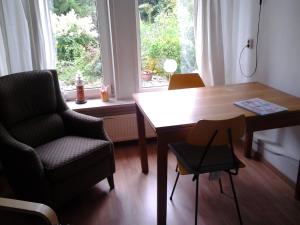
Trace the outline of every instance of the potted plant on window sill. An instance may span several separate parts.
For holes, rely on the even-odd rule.
[[[153,72],[152,70],[144,70],[142,73],[141,77],[143,81],[151,81],[152,80]]]
[[[141,75],[142,80],[145,81],[151,81],[153,77],[153,76],[157,74],[158,70],[159,61],[155,58],[153,58],[148,55],[143,60],[143,64],[142,62],[143,67],[143,71]]]

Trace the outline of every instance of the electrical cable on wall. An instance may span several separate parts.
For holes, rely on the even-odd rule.
[[[258,25],[257,33],[256,38],[256,44],[255,49],[256,53],[255,57],[255,66],[253,72],[249,74],[244,73],[241,63],[241,59],[245,49],[251,47],[251,43],[248,41],[247,45],[245,45],[242,49],[240,53],[239,60],[239,64],[240,70],[243,76],[246,77],[250,78],[251,77],[255,74],[257,70],[258,60],[258,46],[259,38],[260,24],[261,16],[262,0],[260,0],[259,5],[260,5],[259,8]]]

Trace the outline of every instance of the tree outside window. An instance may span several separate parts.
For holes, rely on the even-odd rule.
[[[66,90],[70,90],[74,89],[75,77],[77,73],[81,73],[86,83],[86,87],[93,87],[100,86],[103,81],[101,54],[101,48],[99,40],[99,35],[97,27],[97,22],[95,0],[54,0],[52,6],[52,11],[51,18],[56,46],[57,59],[56,66],[59,75],[59,79],[61,83],[61,87]]]
[[[176,73],[192,72],[196,69],[195,62],[194,37],[193,6],[193,0],[139,0],[140,33],[142,73],[142,86],[147,87],[168,85],[169,74],[163,69],[164,62],[168,59],[174,59],[178,65]],[[145,77],[144,75],[151,73],[154,77],[150,79]]]

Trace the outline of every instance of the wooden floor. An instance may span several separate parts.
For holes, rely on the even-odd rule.
[[[116,160],[115,189],[109,193],[109,188],[106,180],[101,182],[71,203],[58,213],[62,224],[79,225],[94,225],[98,224],[105,225],[156,225],[156,158],[155,143],[148,144],[150,173],[144,176],[141,172],[137,143],[116,146]],[[242,158],[247,167],[240,171],[239,175],[234,177],[243,220],[245,225],[300,225],[300,202],[293,199],[293,189],[284,182],[261,162]],[[222,174],[225,194],[220,194],[217,181],[209,181],[207,175],[202,175],[200,181],[198,220],[198,224],[205,225],[214,225],[239,224],[233,199],[228,177],[226,173]],[[194,224],[194,212],[195,184],[190,176],[181,176],[174,194],[173,201],[168,200],[167,224],[177,225]],[[176,160],[170,152],[168,168],[168,193],[169,195],[176,175],[175,170]]]
[[[144,176],[141,172],[137,143],[117,145],[115,150],[116,158],[115,188],[111,193],[106,179],[65,206],[63,210],[57,212],[61,224],[68,225],[156,225],[156,157],[155,142],[148,145],[149,157],[149,174]],[[243,219],[245,225],[300,225],[300,202],[293,199],[293,189],[284,182],[267,167],[263,163],[241,157],[246,165],[234,179]],[[225,194],[220,194],[217,181],[209,181],[207,175],[201,175],[200,182],[198,220],[198,225],[239,225],[230,185],[228,175],[224,173],[222,177]],[[177,225],[194,224],[194,212],[195,184],[190,176],[180,176],[172,201],[168,200],[167,224]],[[175,171],[176,161],[174,157],[170,152],[168,168],[168,193],[169,195],[176,175]]]

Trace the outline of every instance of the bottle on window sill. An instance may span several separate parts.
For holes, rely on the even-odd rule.
[[[102,85],[102,87],[100,89],[100,96],[103,102],[107,102],[109,101],[109,97],[108,88],[110,86],[106,85]]]
[[[78,104],[82,104],[86,103],[86,101],[84,91],[84,83],[82,79],[82,77],[80,73],[79,72],[76,76],[76,103]]]

